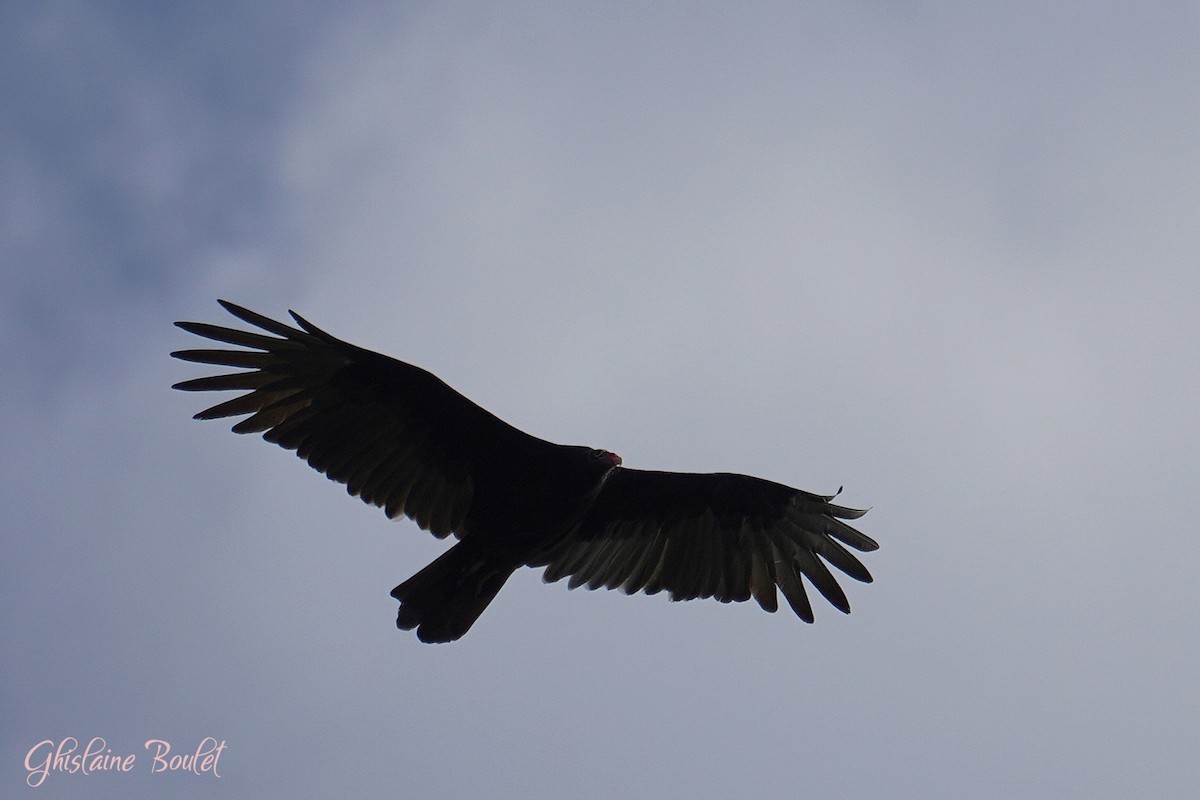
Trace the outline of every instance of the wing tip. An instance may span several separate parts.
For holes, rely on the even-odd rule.
[[[865,509],[856,509],[833,504],[826,501],[827,505],[826,512],[835,517],[842,519],[858,519],[866,515],[871,510],[871,506]]]
[[[861,539],[856,543],[853,544],[846,542],[852,546],[860,552],[872,552],[877,551],[880,547],[879,543],[871,537],[867,536],[856,529],[854,529]]]
[[[334,337],[310,322],[294,310],[289,309],[288,313],[299,327],[306,333],[319,339],[327,341],[339,341]]]
[[[243,313],[247,313],[248,309],[232,302],[218,297],[217,301],[220,306],[229,313],[240,317]]]
[[[169,353],[170,357],[191,363],[208,363],[200,360],[195,354],[197,350],[193,348],[191,349],[176,350]]]

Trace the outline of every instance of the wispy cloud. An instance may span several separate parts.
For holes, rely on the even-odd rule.
[[[931,796],[1179,796],[1195,784],[1196,672],[1188,637],[1197,610],[1189,578],[1200,554],[1181,503],[1195,485],[1196,267],[1195,56],[1187,8],[799,9],[790,6],[554,9],[360,5],[309,15],[274,6],[153,10],[61,3],[0,12],[2,252],[0,331],[4,337],[3,598],[5,721],[0,748],[11,766],[43,737],[102,735],[126,752],[152,737],[228,739],[223,776],[49,775],[52,796],[338,795],[792,794],[881,796],[910,785]],[[291,306],[338,336],[424,365],[511,422],[547,438],[612,447],[633,466],[751,472],[874,506],[864,527],[883,544],[848,619],[821,614],[813,627],[751,608],[568,591],[521,572],[468,638],[450,648],[429,648],[394,630],[390,590],[443,547],[408,523],[390,523],[280,450],[186,418],[200,406],[167,386],[192,374],[166,355],[186,342],[171,320],[218,318],[217,295],[278,315]],[[8,794],[29,791],[17,769],[4,771]]]

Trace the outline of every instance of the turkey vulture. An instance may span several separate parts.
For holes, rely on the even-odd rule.
[[[396,625],[427,642],[452,642],[465,634],[517,567],[544,567],[548,583],[570,575],[569,587],[620,588],[627,593],[668,591],[672,601],[712,597],[722,602],[754,600],[769,613],[777,610],[777,585],[796,614],[808,623],[814,619],[801,574],[836,608],[849,614],[849,602],[825,562],[858,581],[871,582],[869,571],[843,545],[864,552],[877,549],[877,543],[844,522],[866,513],[832,504],[831,499],[755,477],[729,473],[691,474],[623,468],[621,458],[605,450],[555,444],[524,433],[486,411],[425,370],[337,339],[290,311],[298,329],[225,301],[219,301],[228,312],[266,334],[194,322],[175,323],[192,334],[249,349],[193,349],[171,353],[181,360],[249,370],[187,380],[173,386],[184,391],[245,391],[194,416],[198,419],[246,416],[231,428],[236,433],[263,433],[263,438],[291,451],[365,502],[381,507],[391,519],[403,514],[440,539],[454,533],[459,542],[390,593],[400,602]]]

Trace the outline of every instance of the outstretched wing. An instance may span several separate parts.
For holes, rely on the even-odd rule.
[[[440,538],[452,532],[462,536],[468,509],[481,481],[495,480],[512,453],[547,444],[505,423],[421,368],[340,341],[291,312],[299,328],[280,323],[226,301],[218,301],[229,313],[267,333],[252,332],[193,322],[176,322],[181,329],[202,337],[250,349],[196,349],[171,353],[184,361],[249,369],[245,371],[187,380],[173,386],[184,391],[243,391],[247,392],[196,414],[197,420],[249,415],[232,427],[236,433],[262,433],[264,439],[294,451],[316,470],[345,485],[349,494],[384,509],[390,518],[404,514]]]
[[[878,543],[843,522],[867,513],[831,504],[831,499],[761,479],[737,474],[695,474],[617,469],[610,475],[589,514],[570,535],[531,561],[530,566],[546,566],[545,581],[555,581],[570,575],[569,588],[621,588],[625,593],[669,591],[672,601],[712,597],[722,602],[744,601],[753,596],[767,612],[777,610],[777,585],[797,615],[809,623],[814,619],[801,574],[835,607],[849,614],[849,601],[825,562],[858,581],[871,582],[869,571],[843,544],[863,552],[877,549]]]

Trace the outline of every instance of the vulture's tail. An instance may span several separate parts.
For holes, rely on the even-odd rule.
[[[477,551],[473,552],[460,542],[392,591],[391,596],[401,602],[397,618],[397,627],[404,630],[417,629],[417,636],[422,642],[437,643],[457,640],[467,632],[502,587],[515,568],[496,563]]]

